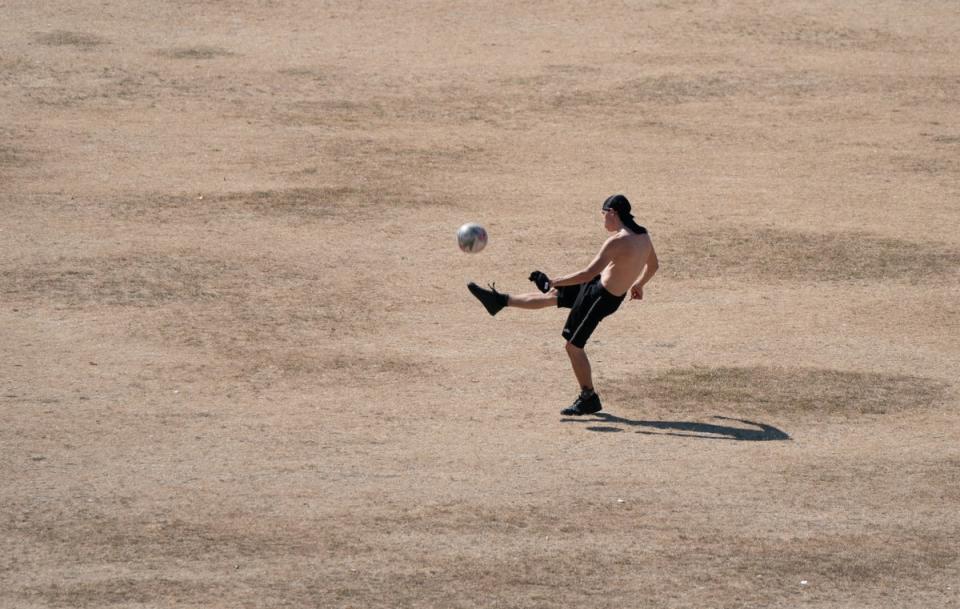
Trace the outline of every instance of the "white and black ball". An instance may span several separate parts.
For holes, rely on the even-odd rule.
[[[470,253],[477,253],[483,250],[487,244],[488,236],[486,230],[478,224],[474,223],[468,223],[463,225],[459,228],[457,233],[458,245],[463,252]]]

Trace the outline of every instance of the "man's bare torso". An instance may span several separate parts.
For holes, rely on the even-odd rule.
[[[621,230],[607,240],[611,259],[601,274],[601,282],[607,291],[617,296],[626,294],[638,279],[649,259],[652,248],[652,244],[648,234],[635,234],[627,230]]]

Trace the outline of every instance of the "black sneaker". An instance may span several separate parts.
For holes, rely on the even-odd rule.
[[[603,409],[598,396],[595,392],[591,392],[588,396],[583,391],[570,407],[566,408],[561,411],[561,415],[566,416],[578,416],[596,413]]]
[[[494,316],[503,308],[507,305],[507,295],[499,293],[495,288],[493,283],[489,285],[490,289],[485,289],[472,282],[467,285],[469,290],[484,306],[490,315]]]

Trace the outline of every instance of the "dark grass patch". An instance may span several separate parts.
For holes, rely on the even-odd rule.
[[[381,314],[371,302],[364,288],[371,280],[358,273],[356,286],[332,281],[325,266],[314,270],[294,273],[285,278],[274,272],[249,273],[240,287],[230,296],[200,303],[182,302],[173,303],[151,316],[149,322],[136,328],[135,333],[145,340],[177,344],[220,354],[230,361],[238,382],[267,387],[286,378],[355,379],[399,378],[407,368],[385,355],[381,361],[358,356],[341,359],[320,346],[365,332],[377,332]],[[409,369],[423,371],[414,360]]]
[[[76,47],[84,50],[88,50],[109,43],[106,39],[96,35],[88,33],[71,31],[58,30],[50,32],[38,34],[34,37],[37,42],[46,46],[67,46]]]
[[[74,107],[83,106],[114,107],[118,100],[132,101],[137,100],[155,100],[159,98],[175,96],[180,97],[196,94],[189,83],[165,80],[163,76],[154,71],[138,71],[116,66],[95,68],[80,68],[68,73],[46,70],[48,78],[44,78],[41,84],[33,84],[22,92],[24,99],[42,106]]]
[[[360,380],[372,380],[379,377],[405,378],[420,377],[430,369],[436,368],[435,364],[427,364],[423,358],[403,357],[387,354],[376,356],[353,355],[349,356],[339,355],[324,363],[324,368],[329,371],[341,371],[353,376],[354,374]]]
[[[385,354],[344,356],[319,347],[324,344],[363,332],[377,332],[382,314],[370,301],[366,287],[375,281],[360,270],[341,282],[331,279],[331,261],[322,260],[305,268],[270,259],[225,260],[196,255],[139,255],[70,259],[0,270],[0,299],[25,307],[50,307],[56,309],[98,311],[107,306],[128,334],[146,342],[180,345],[226,357],[237,383],[265,387],[288,378],[309,378],[345,383],[395,381],[414,375],[422,376],[437,371],[434,362]]]
[[[503,80],[498,83],[507,88],[510,97],[518,97],[523,100],[499,105],[495,99],[484,100],[477,108],[485,113],[516,112],[518,108],[529,112],[576,111],[587,109],[621,112],[625,108],[639,104],[662,105],[673,105],[698,101],[708,101],[730,97],[752,89],[755,84],[736,74],[666,74],[629,80],[606,88],[582,85],[568,78],[561,80],[551,73]]]
[[[749,527],[737,527],[735,516],[724,534],[718,531],[715,517],[692,515],[684,526],[668,526],[655,515],[664,508],[661,502],[632,499],[624,503],[579,501],[563,510],[533,505],[508,509],[463,505],[435,506],[374,517],[369,527],[382,530],[385,543],[392,543],[395,531],[424,531],[445,539],[460,538],[553,540],[568,552],[590,554],[592,562],[583,571],[598,569],[611,575],[622,573],[642,578],[636,568],[643,564],[663,572],[690,572],[691,556],[696,556],[696,572],[701,584],[710,583],[709,589],[758,583],[756,577],[765,579],[757,590],[785,584],[794,589],[805,579],[817,586],[864,586],[892,580],[911,586],[921,585],[935,575],[945,576],[960,560],[953,548],[956,541],[954,533],[916,522],[893,526],[878,524],[866,530],[856,525],[846,532],[830,525],[824,530],[772,530],[765,534],[754,534]],[[560,585],[563,574],[542,563],[560,559],[556,553],[546,551],[539,565],[523,569],[523,580]],[[563,513],[589,513],[593,524],[586,527],[562,517]],[[628,541],[623,548],[612,539],[644,539],[647,543],[635,545]],[[577,566],[570,573],[583,574]]]
[[[181,321],[189,320],[190,311],[220,316],[234,331],[237,323],[260,327],[321,321],[329,316],[338,321],[351,311],[359,318],[361,312],[353,298],[335,298],[324,273],[328,266],[321,263],[310,269],[297,269],[269,259],[225,260],[187,253],[180,255],[139,253],[130,255],[95,258],[66,259],[0,270],[0,294],[11,302],[39,302],[66,308],[82,308],[96,305],[141,308],[168,307]],[[179,304],[189,308],[181,312]]]
[[[739,40],[749,39],[773,45],[825,50],[845,50],[852,49],[875,50],[885,48],[897,48],[908,40],[891,32],[873,28],[854,28],[837,25],[833,23],[795,16],[787,18],[770,15],[764,15],[751,18],[738,18],[721,21],[715,20],[699,21],[698,25],[705,31],[734,37]]]
[[[416,506],[397,510],[390,513],[382,512],[372,517],[371,526],[387,531],[400,529],[447,536],[465,536],[480,535],[508,537],[525,533],[533,534],[539,537],[554,536],[562,537],[580,530],[580,524],[557,517],[558,510],[556,505],[535,503],[524,506],[520,509],[506,509],[502,506],[492,505],[472,505],[458,501],[454,502]],[[610,528],[615,531],[624,525],[624,514],[636,510],[642,511],[653,507],[654,502],[639,501],[628,505],[620,505],[611,498],[584,493],[576,499],[568,499],[564,504],[563,511],[567,513],[588,513],[604,519],[611,518]],[[629,526],[641,530],[646,528],[643,523],[632,522]],[[590,482],[585,484],[592,487],[603,483]]]
[[[278,71],[282,75],[295,78],[304,79],[316,82],[323,82],[329,79],[330,70],[317,67],[301,66],[282,69]]]
[[[891,162],[895,168],[901,172],[923,176],[957,175],[960,178],[960,163],[955,158],[947,157],[896,156],[892,158]]]
[[[804,495],[802,489],[813,487],[823,490],[821,497],[830,496],[832,501],[855,501],[866,508],[883,510],[892,506],[919,505],[946,507],[960,502],[960,455],[931,452],[927,454],[873,456],[869,459],[830,459],[829,466],[813,466],[809,463],[791,464],[782,470],[782,481],[800,484],[797,499],[801,505],[816,507],[817,500]]]
[[[131,604],[149,606],[161,598],[175,606],[181,603],[214,603],[230,590],[230,586],[212,581],[146,575],[140,578],[130,577],[112,577],[92,581],[55,583],[43,586],[31,586],[24,589],[17,596],[27,602],[40,602],[45,606],[77,608],[82,607],[105,607],[119,605],[127,606]]]
[[[492,159],[486,149],[473,145],[417,146],[395,141],[383,141],[367,139],[351,139],[334,142],[330,147],[330,151],[341,163],[359,168],[364,167],[375,167],[383,174],[409,174],[432,170],[452,171],[459,168],[471,170],[491,163]]]
[[[237,573],[223,574],[229,563],[191,564],[197,574],[187,580],[168,567],[142,577],[116,576],[97,581],[49,584],[22,589],[19,596],[57,606],[76,607],[155,602],[158,597],[177,605],[207,605],[319,607],[446,607],[462,609],[484,606],[512,608],[585,607],[782,607],[786,598],[820,599],[822,604],[836,604],[837,598],[853,598],[851,606],[908,606],[917,592],[944,589],[953,569],[951,540],[925,536],[920,543],[908,535],[827,534],[808,538],[786,535],[782,539],[694,535],[670,536],[668,546],[662,538],[637,538],[635,529],[622,531],[634,543],[612,543],[607,547],[595,545],[596,532],[581,533],[581,543],[544,544],[540,537],[517,535],[528,547],[518,547],[505,538],[497,552],[487,548],[491,541],[486,535],[435,539],[430,537],[406,540],[407,547],[399,547],[396,532],[388,532],[377,550],[358,542],[327,558],[241,562]],[[592,529],[607,529],[606,522],[594,522]]]
[[[657,250],[664,276],[678,279],[688,279],[735,276],[765,281],[842,281],[887,280],[914,282],[956,275],[960,267],[960,250],[943,244],[914,242],[854,232],[827,234],[808,233],[778,229],[760,229],[752,232],[737,228],[721,227],[713,231],[692,231],[669,237]]]
[[[715,75],[686,75],[670,74],[631,80],[622,85],[616,90],[617,96],[638,101],[672,104],[730,97],[744,90],[750,84],[740,76],[722,73]]]
[[[280,125],[301,127],[308,126],[337,126],[341,128],[353,126],[358,127],[373,121],[382,121],[395,112],[391,110],[389,102],[381,100],[371,100],[355,101],[344,99],[330,99],[332,100],[294,102],[272,116],[272,121]]]
[[[368,206],[370,202],[365,200],[360,189],[345,186],[325,188],[297,188],[256,191],[245,193],[229,193],[214,196],[210,202],[228,207],[241,207],[261,215],[278,216],[292,215],[303,218],[319,218],[330,217],[346,209],[357,209]]]
[[[406,382],[411,378],[430,378],[442,373],[444,369],[434,361],[418,357],[402,357],[390,354],[374,355],[330,355],[315,346],[326,337],[324,329],[337,328],[339,336],[356,334],[358,325],[354,319],[346,323],[341,320],[331,321],[328,317],[310,324],[296,324],[299,335],[282,338],[261,336],[224,352],[239,357],[241,372],[239,382],[249,382],[254,386],[269,386],[287,379],[309,379],[313,382],[341,387],[368,387],[372,384]],[[387,412],[384,416],[389,421],[391,413]],[[285,332],[294,333],[285,328]]]
[[[224,57],[232,56],[233,53],[223,48],[215,46],[211,46],[199,45],[200,46],[179,47],[158,51],[158,55],[171,59],[186,60],[206,60]]]
[[[867,76],[853,81],[813,70],[767,71],[748,73],[729,71],[674,71],[655,73],[645,68],[641,76],[598,85],[588,69],[575,66],[547,66],[543,71],[510,75],[473,82],[411,88],[408,82],[386,83],[375,95],[322,99],[295,99],[274,109],[268,116],[270,121],[284,125],[368,129],[371,124],[394,124],[400,122],[457,125],[485,124],[509,130],[530,128],[549,116],[589,113],[594,118],[617,118],[636,120],[636,110],[653,106],[666,107],[691,103],[713,104],[741,98],[780,105],[816,97],[831,98],[854,91],[876,93],[877,89],[888,90],[891,83]],[[289,76],[314,78],[309,69],[287,68]],[[316,93],[304,92],[304,96],[315,97]]]
[[[508,119],[515,113],[526,109],[518,106],[515,92],[506,96],[492,95],[483,89],[476,89],[462,85],[438,87],[432,89],[411,91],[407,84],[399,84],[395,86],[386,86],[383,93],[377,95],[351,99],[341,98],[296,101],[280,107],[273,113],[271,120],[276,123],[291,126],[327,126],[342,129],[356,128],[366,131],[374,124],[385,126],[394,125],[398,122],[442,124],[451,125],[468,124],[478,121]],[[518,89],[526,95],[527,86],[519,86]]]
[[[157,222],[209,222],[219,219],[240,220],[245,216],[285,219],[296,222],[329,220],[397,209],[412,209],[445,203],[425,196],[391,187],[378,187],[374,185],[356,186],[303,187],[244,192],[210,193],[199,195],[144,195],[136,199],[129,198],[113,203],[103,203],[114,217],[129,220]]]
[[[549,73],[572,76],[592,76],[601,72],[601,69],[593,65],[583,64],[550,64],[544,66],[545,71]]]
[[[35,63],[25,58],[19,57],[0,57],[0,83],[16,82],[23,75],[33,72],[37,67]]]
[[[502,102],[491,100],[483,107],[487,110],[515,113],[519,111],[538,113],[557,111],[561,112],[600,111],[606,115],[626,115],[638,106],[672,106],[691,103],[708,103],[738,97],[762,97],[766,100],[791,100],[832,93],[837,87],[836,80],[805,70],[801,71],[746,74],[729,72],[693,73],[671,72],[634,78],[600,88],[587,83],[582,84],[575,79],[551,74],[499,81],[507,92]]]
[[[561,87],[564,81],[558,78],[552,77],[548,74],[531,74],[529,75],[518,75],[503,77],[491,80],[491,85],[500,88],[541,89],[553,86]]]
[[[901,526],[865,525],[842,531],[844,523],[802,528],[804,518],[786,519],[783,530],[753,529],[745,516],[721,517],[696,512],[705,506],[678,506],[667,514],[655,487],[649,504],[581,499],[569,504],[528,505],[516,498],[507,505],[473,505],[462,502],[433,507],[392,505],[389,498],[373,502],[366,508],[296,523],[275,518],[260,526],[254,521],[226,524],[100,520],[87,513],[79,524],[75,513],[38,523],[47,531],[23,534],[35,552],[66,552],[59,560],[67,565],[133,565],[138,574],[50,583],[39,578],[11,593],[57,606],[135,602],[151,591],[184,604],[202,605],[215,595],[218,604],[280,606],[435,607],[587,607],[674,606],[680,598],[686,607],[768,607],[803,593],[833,600],[844,594],[867,606],[897,604],[918,591],[941,590],[957,566],[954,531],[911,522]],[[323,463],[302,464],[314,474],[325,471]],[[571,513],[590,515],[587,522],[570,517]],[[195,575],[183,580],[183,568],[194,569]]]
[[[92,304],[147,307],[157,306],[175,302],[193,302],[210,301],[227,296],[236,295],[242,288],[247,268],[237,263],[186,255],[138,255],[99,258],[67,259],[25,267],[0,270],[0,294],[12,301],[41,301],[68,307],[80,307]]]
[[[40,515],[34,505],[29,516],[8,513],[7,529],[32,546],[45,546],[57,549],[62,558],[75,562],[89,560],[120,563],[138,561],[154,561],[203,557],[226,560],[289,555],[309,555],[321,550],[324,538],[320,537],[309,543],[297,534],[281,536],[248,520],[192,522],[177,518],[164,518],[150,521],[134,517],[124,519],[80,506],[73,512],[68,513],[53,507]]]
[[[947,385],[939,380],[920,377],[806,368],[758,367],[685,368],[669,370],[648,378],[639,377],[606,381],[605,399],[628,408],[646,409],[651,401],[666,411],[713,413],[718,409],[726,412],[735,411],[744,417],[752,413],[785,415],[794,414],[845,415],[880,414],[922,409],[942,403],[946,395]]]
[[[959,562],[950,537],[939,534],[936,529],[910,525],[870,531],[822,532],[775,531],[768,535],[755,535],[732,527],[728,534],[717,534],[712,526],[706,529],[686,526],[666,528],[649,515],[658,511],[657,504],[632,509],[626,504],[611,509],[607,506],[591,506],[592,528],[566,521],[558,511],[525,507],[523,511],[480,509],[459,506],[449,513],[432,511],[422,522],[436,524],[436,530],[423,523],[414,515],[370,524],[384,530],[385,544],[397,543],[392,531],[423,530],[445,538],[460,538],[554,540],[565,551],[545,554],[531,565],[520,560],[498,580],[501,587],[520,582],[538,582],[547,586],[562,586],[566,575],[584,576],[597,573],[638,577],[644,566],[672,573],[689,572],[691,556],[696,557],[699,584],[709,584],[710,590],[756,582],[757,577],[798,588],[802,579],[820,586],[864,586],[895,579],[906,585],[918,586],[935,574],[943,576]],[[606,547],[604,536],[646,539],[651,544],[645,548],[644,544]],[[477,556],[476,568],[492,567],[503,558],[513,562],[517,557]],[[558,565],[569,561],[568,569],[557,571]]]
[[[935,576],[944,577],[957,563],[957,555],[953,548],[955,541],[929,530],[895,530],[797,535],[785,530],[781,539],[738,537],[718,539],[704,545],[706,551],[718,554],[726,553],[727,566],[722,568],[731,576],[738,574],[755,577],[759,574],[765,578],[785,578],[799,588],[800,581],[808,581],[809,591],[823,591],[869,586],[891,587],[891,582],[912,587],[921,586]]]
[[[283,530],[262,526],[253,520],[211,519],[205,522],[189,522],[178,519],[143,520],[135,517],[122,519],[79,506],[77,510],[57,513],[56,508],[38,517],[35,503],[30,509],[31,514],[18,519],[8,512],[8,518],[15,521],[6,527],[16,540],[27,545],[20,556],[55,555],[58,565],[70,569],[89,564],[132,565],[135,573],[119,576],[115,574],[80,576],[45,584],[24,586],[15,592],[19,598],[58,607],[98,607],[125,604],[152,604],[160,597],[174,604],[186,603],[209,606],[224,598],[235,585],[226,586],[219,580],[223,573],[235,575],[237,568],[288,559],[299,560],[332,550],[334,533],[326,534],[323,526],[307,528],[285,523]],[[186,579],[181,569],[170,565],[197,564],[201,563]]]
[[[28,164],[27,158],[23,151],[19,148],[7,145],[0,144],[0,169],[7,168],[22,167]]]
[[[953,145],[960,144],[960,135],[942,135],[938,136],[934,136],[932,139],[935,143]]]
[[[807,20],[791,20],[779,22],[781,27],[767,30],[761,35],[765,40],[781,45],[806,47],[835,50],[858,49],[879,49],[892,46],[900,40],[893,34],[873,28],[852,28],[839,26],[826,22]]]
[[[561,70],[549,68],[541,73],[513,75],[475,84],[458,84],[411,90],[408,85],[387,86],[379,95],[368,97],[293,101],[276,109],[270,118],[272,122],[290,126],[321,126],[368,129],[371,124],[403,122],[458,125],[483,123],[506,129],[527,128],[545,115],[589,112],[603,116],[631,114],[639,105],[671,105],[694,102],[711,102],[737,96],[800,95],[820,90],[824,84],[806,74],[782,73],[748,77],[728,72],[701,74],[670,73],[625,80],[602,87],[587,81],[591,75],[572,68]]]

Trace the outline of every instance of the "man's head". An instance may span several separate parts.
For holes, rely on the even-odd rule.
[[[605,228],[609,231],[614,232],[619,230],[624,227],[635,233],[645,232],[645,230],[636,223],[631,213],[631,205],[627,198],[621,194],[616,194],[607,198],[603,204],[602,208],[604,215]]]
[[[622,229],[623,225],[618,216],[615,210],[607,207],[603,207],[602,211],[604,219],[604,228],[610,232],[616,232]]]

